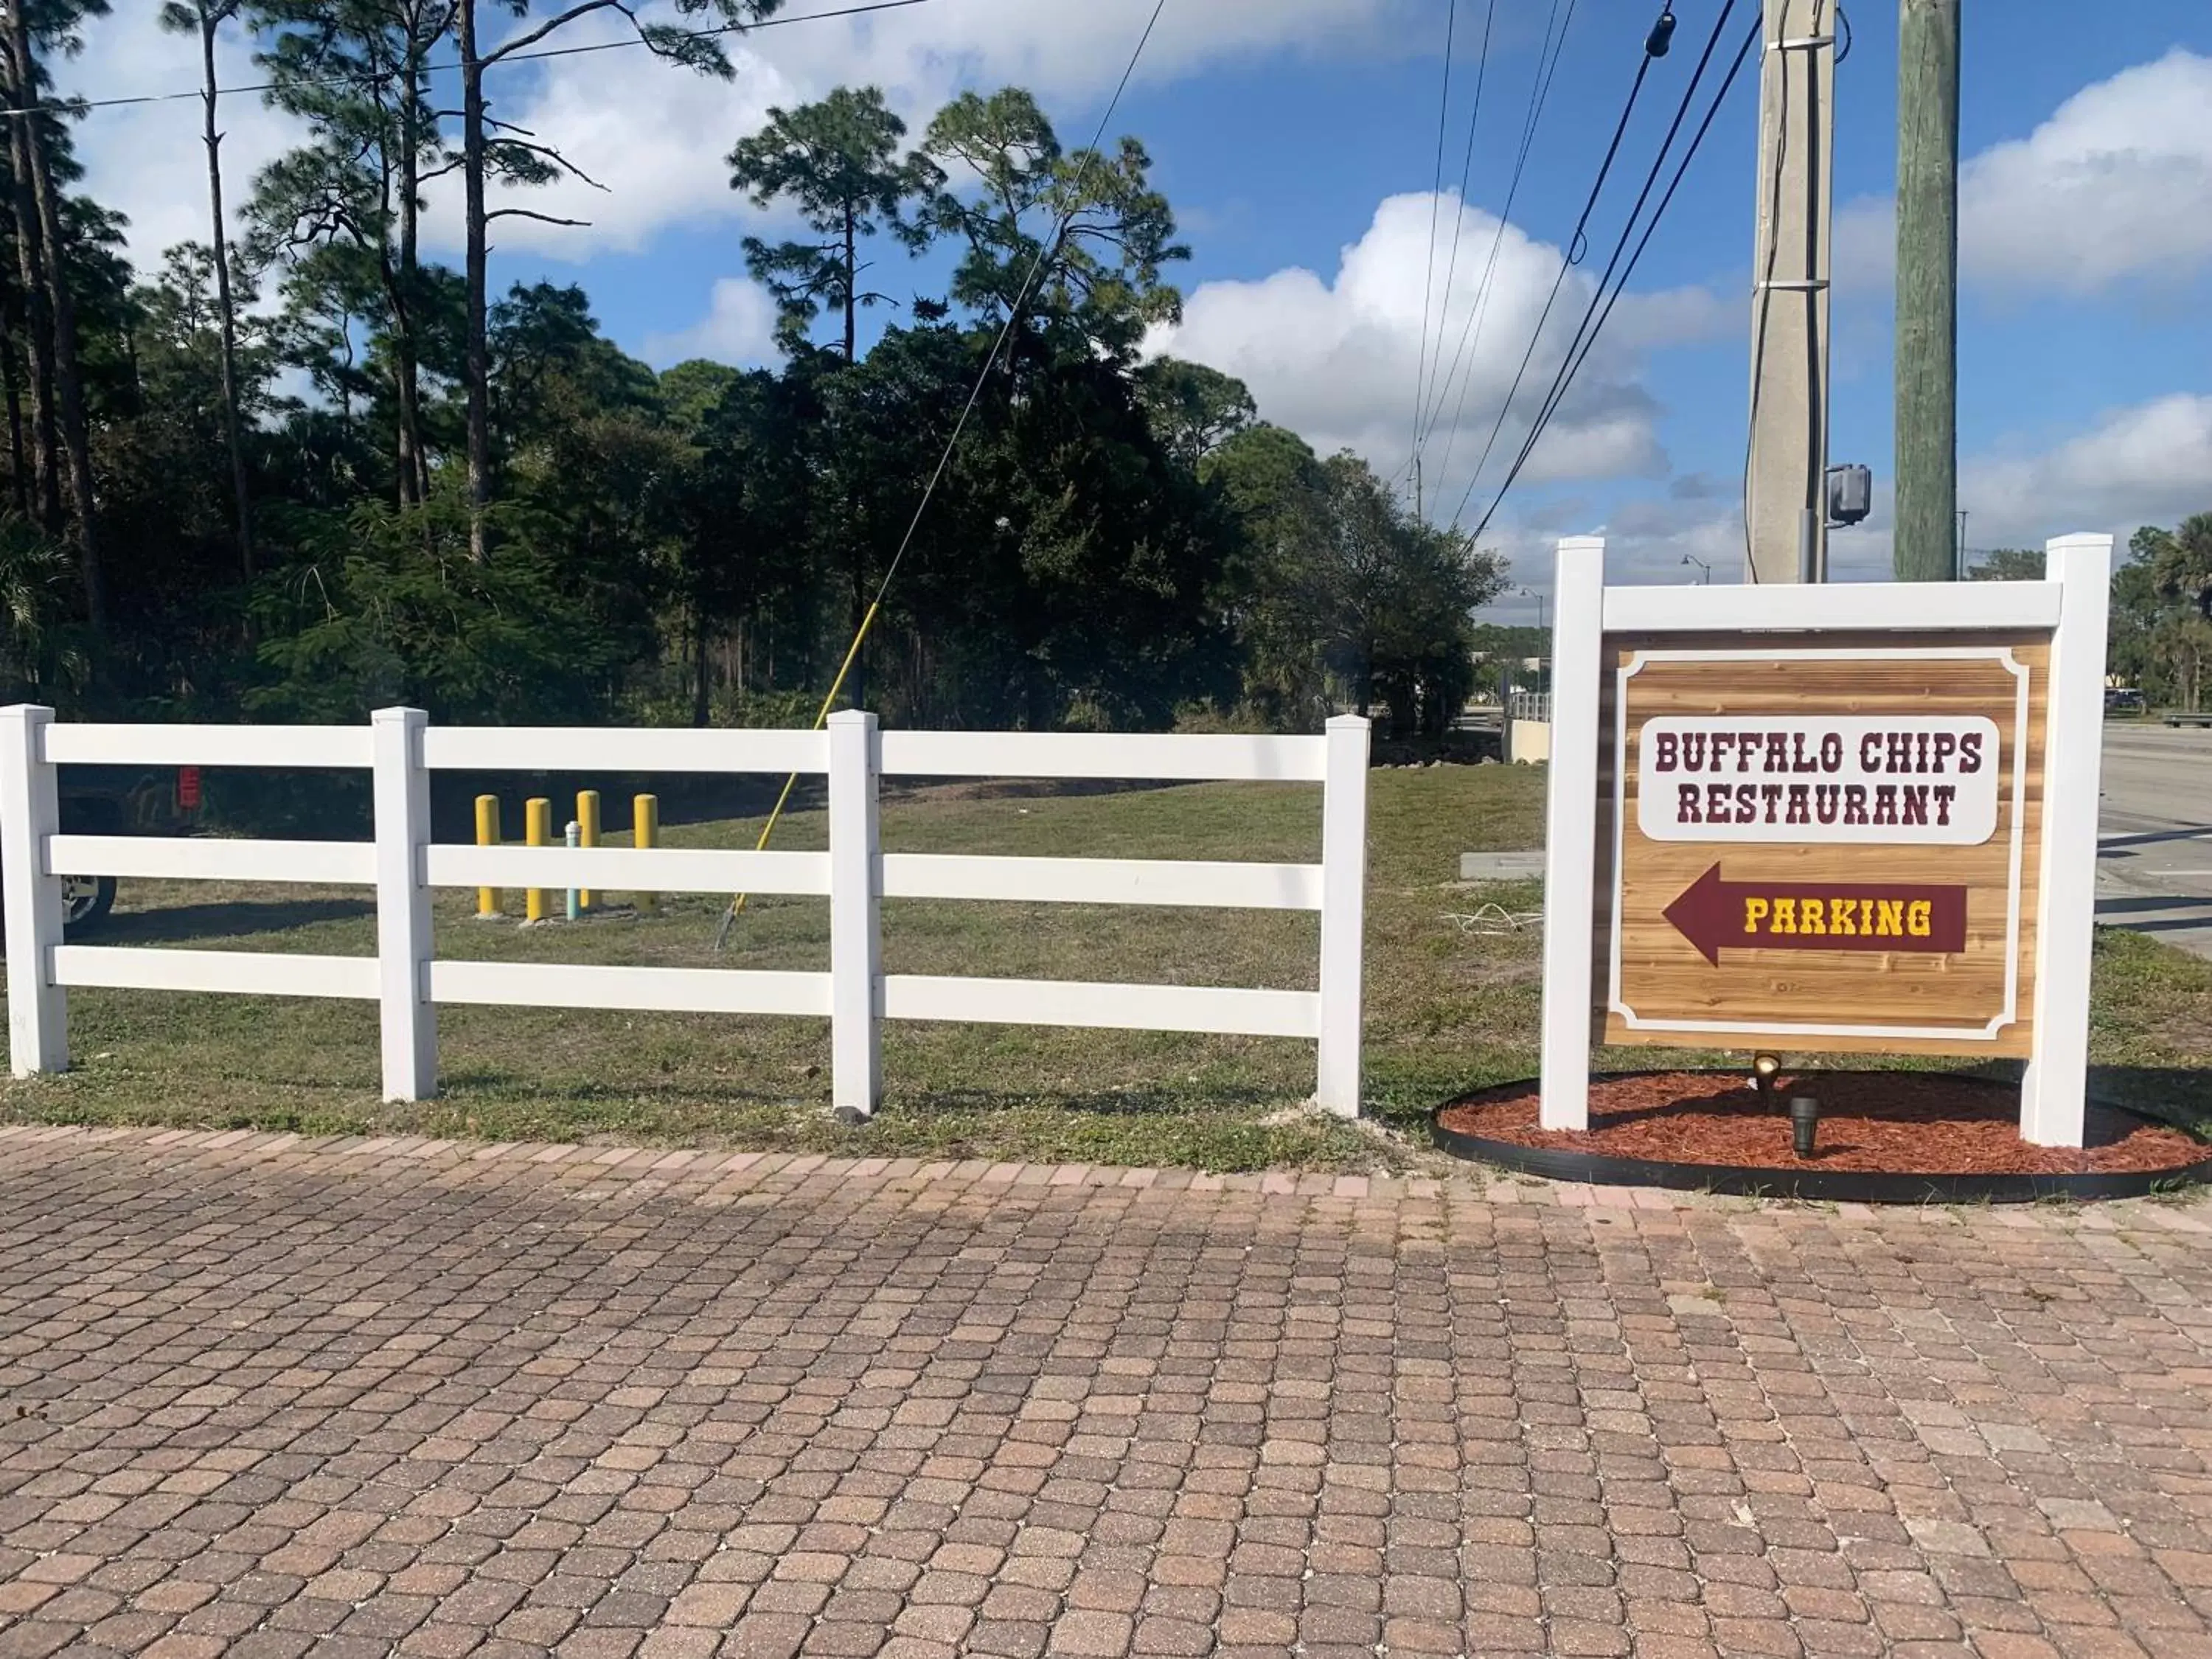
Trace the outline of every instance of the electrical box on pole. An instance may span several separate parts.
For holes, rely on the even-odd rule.
[[[1746,483],[1747,579],[1759,583],[1825,579],[1833,93],[1838,9],[1833,0],[1764,0],[1757,214],[1753,277],[1751,432]]]
[[[1849,464],[1829,468],[1826,483],[1826,516],[1831,527],[1856,526],[1870,515],[1872,506],[1872,471],[1863,465]]]

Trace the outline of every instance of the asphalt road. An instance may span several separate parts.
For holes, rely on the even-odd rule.
[[[2142,931],[2203,956],[2212,957],[2212,730],[2107,725],[2105,740],[2097,911],[2100,922]]]

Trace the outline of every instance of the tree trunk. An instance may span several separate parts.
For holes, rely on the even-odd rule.
[[[217,16],[204,4],[200,12],[204,76],[204,143],[207,150],[211,235],[222,346],[222,380],[226,435],[232,473],[241,579],[250,584],[256,573],[250,489],[242,438],[236,364],[236,326],[230,279],[220,160],[221,135],[216,127],[218,88],[216,64]]]
[[[394,358],[393,383],[396,404],[396,463],[398,505],[404,510],[427,499],[427,466],[422,452],[418,378],[411,309],[406,298],[405,260],[404,257],[396,269],[390,261],[384,261],[387,303],[391,312],[392,325],[390,344]]]
[[[58,534],[62,526],[52,409],[52,326],[48,298],[43,277],[44,261],[41,238],[30,184],[30,118],[9,121],[11,210],[15,226],[29,358],[26,387],[29,394],[33,469],[29,493],[40,520],[49,532]],[[12,28],[3,54],[10,102],[19,106],[34,104],[37,96],[15,54]]]
[[[866,576],[867,559],[864,538],[856,538],[851,574],[850,618],[848,640],[859,641],[867,615]],[[861,640],[858,649],[853,649],[852,664],[847,684],[849,708],[860,709],[868,708],[867,655],[866,641]]]
[[[705,606],[695,599],[692,611],[696,660],[695,670],[693,724],[696,728],[705,728],[709,723],[711,710],[711,683]]]
[[[844,213],[845,291],[844,297],[844,353],[848,366],[856,362],[857,287],[856,212],[854,204],[848,200]]]
[[[487,225],[485,199],[485,112],[476,29],[476,0],[460,0],[458,15],[463,89],[463,164],[466,231],[465,283],[465,351],[467,478],[471,557],[479,564],[487,561],[489,550],[485,516],[490,496],[490,453],[487,304]]]
[[[3,325],[0,325],[0,384],[3,382],[9,434],[11,493],[14,510],[27,520],[31,514],[30,478],[27,474],[24,428],[21,396],[21,362],[15,340],[21,321],[10,307]]]
[[[1023,671],[1023,729],[1031,732],[1040,732],[1050,729],[1052,724],[1049,690],[1042,666],[1034,653],[1024,654]]]
[[[74,517],[88,626],[96,639],[106,631],[106,597],[100,562],[88,434],[78,359],[75,309],[65,270],[58,193],[39,120],[32,117],[10,123],[22,135],[30,165],[30,180],[43,246],[44,275],[49,290],[53,330],[53,373],[64,465],[65,494]],[[29,26],[21,3],[11,3],[7,10],[18,88],[33,88],[37,82]]]
[[[416,290],[419,256],[420,136],[417,126],[417,94],[422,76],[422,47],[419,15],[410,15],[406,62],[402,80],[398,270],[392,299],[398,424],[398,497],[401,507],[428,498],[428,471],[421,436],[418,355],[413,326],[412,300]]]

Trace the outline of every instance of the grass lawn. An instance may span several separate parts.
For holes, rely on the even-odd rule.
[[[440,1011],[443,1096],[415,1106],[379,1102],[374,1005],[82,989],[70,994],[71,1074],[6,1084],[0,1117],[547,1141],[631,1141],[878,1154],[1253,1168],[1380,1169],[1421,1157],[1425,1110],[1460,1091],[1533,1073],[1538,1011],[1538,933],[1470,921],[1486,905],[1525,914],[1541,903],[1536,884],[1468,890],[1455,881],[1461,852],[1539,844],[1543,773],[1490,765],[1381,770],[1372,777],[1365,1094],[1383,1137],[1299,1109],[1312,1085],[1313,1046],[1277,1040],[909,1024],[886,1028],[884,1105],[870,1125],[846,1128],[828,1116],[827,1021],[465,1007]],[[899,901],[884,905],[884,960],[888,971],[1312,988],[1317,919],[1285,914]],[[886,850],[1306,861],[1319,858],[1320,791],[1311,787],[1227,784],[1085,794],[946,787],[885,797],[882,830]],[[827,969],[827,901],[755,897],[719,957],[712,948],[724,896],[669,896],[657,912],[531,928],[473,921],[474,893],[447,892],[436,900],[437,953],[448,957],[738,968]],[[2131,933],[2100,935],[2094,1048],[2104,1088],[2196,1119],[2212,1115],[2212,965]],[[129,881],[101,943],[368,955],[374,946],[366,891]],[[757,819],[670,828],[670,846],[750,846],[760,827]],[[778,832],[779,848],[820,848],[823,815],[801,811]],[[1601,1054],[1601,1065],[1650,1064],[1642,1049]]]

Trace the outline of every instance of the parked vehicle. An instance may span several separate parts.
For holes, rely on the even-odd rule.
[[[2124,714],[2139,714],[2146,711],[2146,702],[2141,691],[2134,688],[2107,688],[2106,694],[2105,709],[2107,715]]]
[[[202,802],[202,781],[198,767],[142,772],[130,768],[73,767],[61,768],[58,787],[60,828],[63,834],[102,836],[185,834],[196,825]],[[63,878],[66,930],[78,934],[94,927],[109,915],[116,900],[117,883],[112,876]]]

